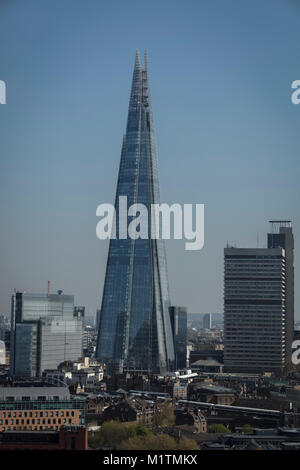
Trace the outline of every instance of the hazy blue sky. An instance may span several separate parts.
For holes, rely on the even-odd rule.
[[[291,103],[291,82],[300,78],[300,2],[296,0],[158,0],[146,1],[118,0],[0,0],[0,78],[7,83],[7,105],[0,105],[0,203],[1,217],[0,246],[0,313],[9,313],[10,296],[14,288],[31,292],[46,292],[48,278],[54,291],[60,288],[75,295],[76,303],[85,305],[91,314],[100,306],[108,244],[95,238],[97,204],[114,201],[122,137],[125,127],[135,52],[137,48],[148,50],[153,108],[157,133],[162,201],[205,204],[205,246],[200,252],[186,252],[182,241],[167,242],[170,289],[172,303],[186,305],[190,312],[223,311],[223,249],[227,242],[241,246],[265,246],[269,218],[292,218],[294,227],[296,256],[296,316],[300,320],[299,275],[298,253],[300,249],[299,188],[300,107]]]

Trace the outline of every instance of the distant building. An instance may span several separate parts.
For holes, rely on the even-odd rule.
[[[83,331],[82,340],[82,345],[84,350],[87,350],[89,346],[92,346],[92,342],[95,334],[95,330],[90,326],[88,326],[86,325]]]
[[[212,327],[212,314],[210,313],[206,313],[205,315],[204,313],[203,320],[203,329],[211,329]]]
[[[0,365],[2,365],[6,364],[6,351],[5,342],[1,340],[0,341]]]
[[[75,397],[71,396],[68,388],[58,387],[0,387],[0,431],[30,431],[35,430],[39,431],[48,430],[57,430],[64,425],[85,425],[85,399],[81,397]]]
[[[83,306],[74,306],[74,317],[76,318],[80,318],[84,319],[84,324],[86,320],[85,315],[85,307]]]
[[[7,333],[8,332],[10,331],[10,323],[8,318],[4,315],[0,315],[0,340],[5,341],[6,341]]]
[[[177,370],[186,368],[187,362],[187,311],[185,307],[171,306],[169,309],[170,316],[172,329],[174,346],[175,354],[175,369]]]
[[[82,340],[83,318],[79,310],[74,309],[74,297],[70,295],[64,295],[61,290],[56,294],[33,294],[17,292],[12,296],[11,323],[10,372],[11,376],[33,377],[42,375],[44,369],[55,369],[61,363],[68,360],[73,361],[82,356]]]
[[[8,318],[4,315],[0,315],[0,341],[3,341],[5,346],[5,354],[10,348],[10,322]],[[2,362],[2,364],[5,364],[7,362]]]
[[[100,319],[101,311],[99,308],[96,312],[96,330],[98,333],[100,323]]]

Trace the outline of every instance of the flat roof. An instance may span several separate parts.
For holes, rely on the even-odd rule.
[[[51,399],[55,396],[57,396],[61,399],[70,399],[70,393],[68,387],[0,387],[0,400],[5,400],[9,397],[14,397],[14,399],[19,400],[23,397],[29,397],[34,400],[41,396]]]
[[[192,366],[191,367],[204,365],[207,366],[223,366],[223,364],[213,359],[200,359],[190,365]]]

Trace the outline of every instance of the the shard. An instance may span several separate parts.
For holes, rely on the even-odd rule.
[[[116,217],[116,239],[110,240],[105,279],[99,323],[96,357],[107,363],[109,370],[117,372],[130,371],[153,372],[163,373],[174,369],[174,349],[169,310],[170,306],[166,258],[163,240],[150,238],[151,228],[150,205],[160,203],[160,195],[154,125],[153,120],[146,53],[142,67],[139,52],[136,53],[126,130],[123,140],[115,201]],[[127,206],[141,202],[148,208],[149,237],[145,239],[139,238],[135,240],[119,236],[119,196],[127,196]]]

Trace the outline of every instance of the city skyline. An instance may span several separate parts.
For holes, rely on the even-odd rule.
[[[31,0],[24,5],[20,2],[2,2],[0,8],[0,31],[1,77],[7,84],[7,103],[0,106],[0,121],[3,134],[1,146],[1,230],[0,314],[10,315],[10,299],[14,288],[31,292],[46,292],[48,278],[53,292],[60,288],[75,295],[77,304],[86,305],[88,313],[94,313],[100,307],[108,244],[95,238],[96,208],[99,203],[113,201],[121,140],[125,119],[131,73],[132,56],[138,48],[147,49],[150,56],[152,91],[158,137],[162,198],[166,202],[205,203],[205,247],[196,254],[186,252],[181,241],[166,242],[169,271],[171,300],[172,305],[186,305],[189,312],[223,311],[223,249],[227,243],[241,247],[262,246],[269,218],[292,219],[295,238],[295,255],[299,244],[299,192],[297,186],[299,176],[298,142],[300,108],[290,103],[291,83],[299,77],[299,8],[292,2],[253,2],[251,7],[230,2],[225,7],[220,0],[213,5],[192,1],[190,10],[166,1],[163,6],[154,1],[146,26],[140,9],[117,2],[118,9],[107,6],[103,9],[93,0],[87,7],[78,2],[52,3],[50,7]],[[295,319],[300,320],[299,293],[295,290]],[[297,285],[299,267],[295,262],[295,285]]]

